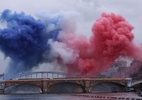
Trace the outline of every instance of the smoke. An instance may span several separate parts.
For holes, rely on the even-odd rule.
[[[103,13],[101,18],[98,19],[94,24],[92,28],[93,35],[90,40],[93,48],[94,48],[94,53],[95,53],[94,57],[97,58],[98,61],[97,62],[101,63],[101,66],[105,66],[103,68],[104,70],[108,69],[113,62],[120,56],[129,56],[132,49],[131,50],[131,45],[133,45],[132,41],[134,37],[132,33],[133,26],[130,25],[122,16],[113,14],[114,13],[109,14]]]
[[[135,45],[133,42],[134,36],[132,32],[133,26],[128,23],[122,16],[114,14],[113,13],[109,14],[103,13],[100,18],[96,20],[92,27],[92,35],[89,40],[88,38],[82,34],[76,34],[77,25],[75,16],[79,16],[75,13],[69,13],[61,12],[56,14],[52,14],[48,13],[49,14],[41,13],[39,14],[37,19],[29,15],[26,15],[24,12],[20,13],[13,13],[9,10],[4,10],[0,16],[0,22],[6,26],[0,29],[0,50],[4,53],[6,57],[10,57],[11,61],[8,66],[6,72],[8,74],[16,74],[23,71],[27,71],[38,68],[34,68],[41,65],[43,70],[43,64],[45,67],[45,64],[52,66],[53,61],[56,62],[57,66],[61,67],[61,69],[65,69],[69,75],[74,75],[72,74],[78,73],[85,77],[90,76],[95,76],[101,72],[106,71],[117,58],[121,56],[124,57],[130,57],[134,59],[142,61],[140,54],[142,50],[141,46]]]
[[[6,27],[2,29],[0,29],[0,47],[1,51],[5,54],[6,57],[10,57],[12,59],[10,63],[9,62],[9,67],[7,68],[6,73],[10,73],[11,72],[13,74],[20,73],[18,72],[30,70],[33,66],[37,66],[39,63],[43,63],[44,61],[43,55],[42,55],[45,51],[50,50],[50,46],[48,45],[47,44],[48,39],[52,38],[52,39],[56,40],[56,34],[58,33],[58,29],[55,29],[51,31],[48,32],[51,34],[46,34],[45,29],[46,26],[39,20],[34,19],[33,17],[29,15],[25,15],[22,11],[22,13],[18,13],[14,12],[13,14],[10,10],[4,10],[1,14],[0,19],[1,23],[6,23]],[[48,23],[46,25],[53,24],[51,23],[56,24],[56,22],[52,21]]]
[[[79,56],[73,64],[69,64],[69,70],[73,70],[73,72],[77,71],[78,72],[85,76],[90,76],[94,75],[94,76],[101,72],[106,71],[115,60],[120,56],[128,56],[138,58],[134,53],[134,48],[136,49],[134,43],[133,45],[132,41],[134,37],[132,33],[133,26],[130,25],[122,16],[113,14],[114,13],[109,14],[103,13],[101,17],[97,20],[96,21],[92,27],[92,31],[93,35],[91,36],[89,41],[83,36],[82,35],[78,36],[76,36],[72,34],[65,34],[60,36],[61,40],[63,41],[70,47],[77,52]]]

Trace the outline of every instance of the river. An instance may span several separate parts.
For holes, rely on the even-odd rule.
[[[92,99],[80,97],[67,95],[60,95],[46,94],[25,94],[21,95],[19,94],[16,94],[12,95],[0,95],[0,100],[92,100]]]
[[[129,92],[131,93],[127,92],[129,93],[124,92],[126,93],[98,93],[82,94],[59,94],[61,95],[57,94],[13,94],[9,95],[11,94],[0,95],[0,100],[104,100],[104,99],[95,98],[95,96],[115,97],[118,97],[121,98],[119,97],[128,98],[131,100],[133,98],[137,98],[141,100],[142,100],[142,97],[140,97],[136,94],[132,92],[133,93]],[[105,100],[114,100],[115,99],[110,99],[109,97],[109,99],[105,98]],[[89,95],[89,97],[83,96],[81,95]]]

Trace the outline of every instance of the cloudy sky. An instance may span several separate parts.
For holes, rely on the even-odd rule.
[[[65,11],[66,12],[71,11],[77,13],[78,15],[76,19],[77,19],[78,27],[78,31],[83,34],[85,34],[88,38],[91,34],[91,27],[95,20],[100,17],[101,13],[104,12],[110,13],[111,12],[122,15],[128,22],[134,26],[134,28],[133,32],[135,36],[135,38],[134,42],[137,43],[141,43],[142,41],[142,35],[141,31],[142,27],[142,18],[141,9],[142,1],[140,0],[97,0],[0,0],[0,12],[1,12],[6,9],[9,9],[13,11],[20,12],[24,12],[29,15],[29,14],[35,16],[41,11],[44,11],[52,13],[57,13],[61,11]],[[2,73],[4,72],[4,68],[6,67],[9,60],[8,58],[5,59],[3,54],[1,52],[0,55],[0,73]]]

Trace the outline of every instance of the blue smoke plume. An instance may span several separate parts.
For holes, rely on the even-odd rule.
[[[57,39],[57,37],[60,30],[58,27],[51,31],[50,31],[47,33],[45,29],[46,28],[49,26],[47,25],[53,23],[56,27],[56,23],[58,23],[58,19],[55,20],[57,21],[49,21],[46,25],[39,20],[34,19],[33,17],[29,15],[25,15],[25,13],[18,13],[14,12],[13,14],[10,10],[5,10],[1,13],[0,18],[0,23],[5,23],[6,25],[6,27],[0,29],[0,51],[4,53],[6,57],[10,57],[11,59],[11,61],[7,70],[6,71],[7,74],[16,74],[23,71],[27,71],[31,69],[33,67],[38,65],[39,64],[44,62],[43,53],[49,51],[50,53],[50,47],[47,43],[49,39],[53,39],[55,42]]]

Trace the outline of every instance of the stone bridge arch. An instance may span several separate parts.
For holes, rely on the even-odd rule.
[[[140,80],[132,82],[131,87],[136,86],[134,85],[142,84],[142,80]]]
[[[141,90],[142,92],[142,80],[136,80],[138,81],[133,81],[131,85],[132,88],[136,91]]]
[[[35,81],[31,80],[17,80],[19,81],[15,80],[11,80],[13,81],[3,81],[4,87],[5,88],[7,88],[11,86],[15,85],[28,84],[36,86],[42,88],[42,83],[43,85],[42,81],[36,80]]]
[[[84,93],[85,91],[85,87],[75,82],[65,82],[61,81],[63,82],[58,82],[53,84],[48,87],[48,92],[51,93]]]
[[[99,82],[95,84],[92,84],[90,88],[90,92],[97,92],[95,93],[100,92],[124,92],[126,89],[125,85],[120,84],[115,82]]]
[[[53,79],[49,81],[44,81],[43,84],[44,89],[46,86],[46,92],[51,93],[81,93],[85,92],[85,85],[84,87],[85,82],[84,84],[85,81],[83,81],[80,79],[81,80],[77,79]],[[68,90],[67,87],[71,89],[72,90]],[[62,90],[58,89],[60,88],[64,89]]]
[[[14,84],[4,89],[5,93],[8,94],[30,94],[35,93],[33,94],[38,93],[38,94],[42,93],[42,88],[34,84],[28,83],[22,83],[18,84]]]

